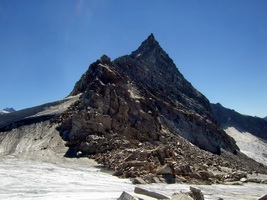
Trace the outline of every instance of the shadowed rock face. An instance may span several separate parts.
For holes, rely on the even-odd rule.
[[[70,95],[75,95],[79,93],[83,93],[79,104],[69,118],[62,125],[60,129],[64,136],[71,146],[76,146],[77,150],[87,153],[93,153],[98,151],[98,147],[87,147],[88,139],[96,135],[104,141],[109,137],[117,136],[120,140],[125,139],[129,141],[154,143],[163,141],[164,132],[169,132],[173,135],[178,135],[183,137],[203,149],[220,155],[220,148],[233,152],[238,148],[232,139],[225,134],[219,127],[211,112],[210,102],[188,82],[178,70],[172,60],[160,46],[152,34],[142,44],[139,48],[130,55],[121,57],[111,62],[107,56],[102,56],[101,59],[90,65],[88,70],[76,84]],[[102,151],[108,150],[101,145]]]
[[[230,127],[234,127],[239,130],[242,131],[248,132],[254,135],[263,139],[267,140],[267,121],[261,118],[244,115],[241,114],[233,110],[224,107],[220,104],[218,103],[216,104],[211,104],[214,115],[224,128]]]

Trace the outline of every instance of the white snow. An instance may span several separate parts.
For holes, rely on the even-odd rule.
[[[135,186],[127,179],[122,179],[115,177],[96,166],[96,163],[86,158],[73,159],[61,158],[52,163],[28,159],[24,159],[14,156],[0,156],[0,200],[16,200],[20,199],[43,200],[51,199],[64,200],[114,200],[118,198],[123,191],[133,192]],[[257,199],[266,193],[266,185],[262,184],[246,184],[242,186],[218,185],[191,185],[201,189],[204,195],[206,200],[214,200],[220,198],[231,200],[246,200]],[[170,196],[175,192],[184,191],[189,191],[190,185],[176,184],[149,184],[140,186],[148,189],[166,194]]]
[[[70,199],[75,200],[87,199],[85,200],[106,200],[117,199],[123,191],[133,192],[135,186],[127,179],[122,179],[112,176],[110,172],[106,171],[95,162],[87,158],[72,159],[62,157],[67,149],[55,128],[56,125],[51,125],[48,121],[39,123],[23,126],[18,129],[14,129],[0,134],[0,200],[7,200],[30,199],[45,200],[49,199],[66,200]],[[266,193],[266,185],[262,184],[245,184],[242,186],[220,185],[205,185],[193,186],[200,188],[204,194],[206,200],[216,199],[221,198],[229,200],[233,200],[240,199],[244,200],[257,199]],[[60,101],[55,104],[50,104],[25,111],[28,116],[50,114],[54,112],[61,112],[66,109],[72,103],[76,101],[78,97],[73,97],[64,101]],[[242,145],[238,143],[241,149],[254,152],[266,152],[266,147],[248,133],[244,134],[239,132],[235,129],[229,128],[227,132],[233,135],[237,141],[243,137],[242,140],[247,141],[247,145]],[[154,191],[162,192],[168,195],[171,195],[176,192],[189,190],[190,185],[172,184],[150,184],[141,186]],[[248,149],[249,144],[254,144]]]
[[[229,127],[225,129],[225,132],[233,138],[236,142],[241,151],[242,152],[251,158],[263,164],[267,165],[267,141],[264,141],[264,140],[257,137],[248,132],[242,132],[233,127]]]

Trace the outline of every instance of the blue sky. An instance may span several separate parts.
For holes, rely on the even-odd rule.
[[[267,115],[267,1],[263,0],[163,0],[44,0],[40,1],[32,0],[0,0],[0,67],[1,71],[0,86],[0,108],[13,107],[17,110],[61,99],[70,93],[75,83],[87,69],[89,65],[105,53],[113,59],[132,52],[147,38],[149,34],[153,32],[162,47],[174,61],[181,73],[202,93],[213,103],[219,102],[226,107],[234,109],[243,114],[263,117]]]

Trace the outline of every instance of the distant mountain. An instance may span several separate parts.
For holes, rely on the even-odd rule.
[[[267,121],[263,119],[258,117],[254,117],[246,115],[243,115],[233,110],[224,107],[220,104],[219,103],[215,104],[211,104],[212,109],[216,119],[220,122],[224,129],[225,128],[230,127],[234,127],[240,131],[243,132],[248,132],[254,135],[263,139],[267,140]]]
[[[263,118],[263,119],[267,121],[267,116]]]
[[[5,114],[13,112],[17,111],[16,110],[12,108],[6,108],[2,110],[1,109],[0,114]]]

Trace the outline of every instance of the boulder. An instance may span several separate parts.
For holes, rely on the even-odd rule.
[[[197,188],[193,187],[190,187],[190,190],[189,195],[195,200],[204,200],[204,196],[201,190]]]
[[[143,188],[137,187],[135,187],[134,191],[135,193],[144,195],[158,199],[170,200],[171,198],[168,196],[157,192],[151,191],[148,190]]]
[[[248,179],[246,178],[242,178],[239,180],[243,183],[247,183],[248,181]]]
[[[267,200],[267,194],[264,195],[257,200]]]
[[[119,198],[117,199],[120,200],[139,200],[139,199],[128,193],[124,191],[123,192]]]

